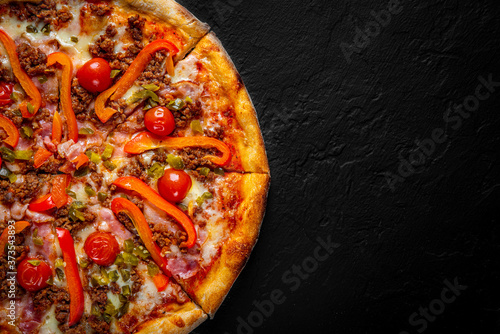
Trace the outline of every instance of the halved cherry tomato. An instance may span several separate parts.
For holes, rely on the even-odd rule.
[[[172,133],[175,128],[175,121],[174,117],[169,109],[165,107],[160,106],[150,109],[145,115],[144,121],[147,129],[151,132],[157,135],[162,136],[166,136]]]
[[[184,199],[191,188],[192,184],[192,180],[188,174],[181,170],[169,169],[165,171],[165,174],[158,181],[158,189],[161,196],[170,202],[175,203],[181,202]]]
[[[12,83],[1,82],[0,85],[0,106],[4,106],[13,103],[13,101],[10,97],[13,91],[14,84]]]
[[[101,58],[93,58],[86,63],[78,70],[77,75],[78,80],[81,86],[87,90],[93,93],[102,92],[110,87],[112,83],[111,74],[111,67],[107,61]]]
[[[17,279],[20,285],[26,290],[31,292],[38,291],[49,285],[48,284],[47,281],[52,277],[52,271],[50,267],[45,261],[35,258],[25,258],[20,264],[17,268]]]
[[[33,201],[29,204],[28,209],[35,212],[44,212],[51,209],[56,207],[56,206],[52,198],[52,195],[49,193]]]
[[[93,260],[97,264],[103,266],[108,266],[114,263],[117,256],[120,251],[119,246],[114,236],[109,233],[101,232],[94,232],[87,238],[84,245],[84,249],[89,258]]]

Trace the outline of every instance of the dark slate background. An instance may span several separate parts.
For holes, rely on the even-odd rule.
[[[449,108],[465,101],[476,107],[468,95],[475,95],[480,76],[500,82],[500,7],[498,0],[465,2],[456,0],[403,1],[401,13],[392,15],[391,22],[377,31],[370,12],[386,9],[390,1],[266,0],[181,0],[183,4],[202,20],[209,23],[222,41],[240,72],[256,105],[272,171],[272,181],[267,210],[259,241],[248,264],[214,319],[196,329],[195,333],[496,333],[500,333],[500,139],[500,86],[486,99],[465,119]],[[353,45],[357,29],[373,28],[372,35],[347,61],[340,44]],[[318,265],[312,260],[318,237],[335,242],[334,253]],[[435,130],[439,141],[427,156],[419,155],[416,141],[429,142]],[[446,281],[460,285],[459,296],[445,303],[441,294],[447,286]],[[272,292],[279,293],[281,302],[263,315],[254,304],[269,304]],[[387,175],[405,175],[390,186]],[[306,268],[312,273],[292,273],[293,266]],[[409,166],[409,158],[416,167]]]

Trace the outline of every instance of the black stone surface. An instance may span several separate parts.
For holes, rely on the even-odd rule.
[[[500,83],[500,5],[497,1],[403,1],[393,8],[390,24],[376,25],[371,14],[388,8],[390,1],[232,0],[203,1],[181,0],[182,4],[211,25],[232,57],[254,100],[265,139],[272,172],[272,181],[267,211],[259,241],[248,264],[214,319],[195,329],[198,333],[500,333],[500,129],[500,86],[476,89],[484,77]],[[332,254],[316,253],[323,261],[313,261],[319,237],[334,244]],[[275,301],[283,301],[264,312],[255,305],[263,302],[268,306],[274,291]],[[367,40],[359,33],[356,47],[357,29],[373,28]],[[295,266],[308,269],[301,278],[291,271]],[[474,111],[450,108],[465,102]],[[422,155],[417,142],[422,142],[427,153]],[[350,63],[344,54],[351,51]],[[470,98],[477,93],[483,100]],[[455,292],[447,287],[456,284]]]

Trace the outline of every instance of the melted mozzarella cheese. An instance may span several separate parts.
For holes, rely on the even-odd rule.
[[[132,85],[123,96],[122,98],[123,100],[127,100],[130,97],[135,93],[141,90],[143,90],[143,88],[137,85]]]
[[[203,184],[198,181],[194,178],[190,176],[192,181],[192,186],[190,190],[187,195],[182,202],[182,204],[188,206],[191,201],[194,201],[204,193],[208,191],[203,185]]]
[[[47,55],[56,51],[54,46],[47,42],[51,40],[57,40],[60,45],[60,50],[68,55],[72,58],[75,69],[79,66],[92,58],[89,52],[89,45],[92,44],[96,37],[104,33],[104,31],[97,31],[91,34],[81,34],[80,17],[80,11],[85,2],[71,2],[70,6],[72,9],[73,19],[69,21],[67,25],[57,30],[52,30],[47,34],[41,32],[43,24],[37,25],[38,33],[28,33],[26,30],[27,26],[33,25],[33,22],[21,21],[14,17],[6,16],[0,25],[12,39],[16,40],[22,38],[28,40],[33,46],[38,47]],[[2,56],[0,61],[6,68],[10,68],[10,62],[8,57]],[[72,41],[72,37],[78,37],[78,42]],[[1,47],[2,55],[6,54],[2,45]]]
[[[58,327],[59,323],[56,319],[55,314],[55,305],[52,305],[51,307],[43,319],[43,323],[39,329],[39,333],[53,334],[57,334],[62,333],[59,329]]]
[[[28,38],[29,38],[30,33],[29,35],[26,31],[26,27],[32,23],[25,21],[24,22],[19,20],[15,17],[6,16],[2,21],[1,25],[3,30],[14,40],[22,36]]]
[[[82,258],[87,258],[87,256],[83,248],[84,244],[84,242],[90,234],[91,234],[96,231],[95,227],[93,225],[89,225],[78,232],[75,239],[79,239],[83,242],[75,242],[75,251],[77,259],[79,260]]]
[[[190,55],[188,57],[176,64],[174,77],[172,79],[172,84],[177,83],[183,81],[194,81],[198,74],[198,69],[196,65],[198,61],[194,56]]]
[[[141,154],[141,158],[149,165],[152,163],[152,159],[155,154],[154,151],[148,151]]]
[[[119,295],[115,294],[114,294],[110,291],[108,291],[107,294],[108,301],[110,301],[116,309],[119,309],[121,305],[121,303],[119,299]]]
[[[216,256],[221,243],[227,236],[223,224],[213,224],[220,218],[218,215],[210,217],[210,228],[208,231],[208,235],[204,243],[201,248],[202,263],[200,264],[203,266],[209,265],[213,257]]]
[[[140,290],[139,291],[136,296],[137,296],[136,300],[130,304],[130,310],[133,312],[137,312],[138,314],[145,315],[149,314],[157,305],[161,304],[162,300],[162,294],[157,292],[158,291],[154,283],[147,273],[147,266],[141,262],[136,268],[136,270],[141,276],[145,278]]]

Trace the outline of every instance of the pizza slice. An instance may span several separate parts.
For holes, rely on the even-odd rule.
[[[176,65],[176,70],[173,82],[180,87],[188,86],[193,93],[200,103],[203,111],[203,118],[201,122],[204,135],[222,139],[231,146],[233,156],[231,161],[225,168],[229,170],[256,173],[270,173],[264,145],[255,109],[244,84],[231,59],[214,33],[209,33],[198,43],[193,51],[183,60]]]

